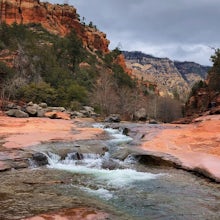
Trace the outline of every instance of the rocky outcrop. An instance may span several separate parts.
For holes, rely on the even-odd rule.
[[[38,0],[1,0],[0,7],[0,23],[4,22],[9,25],[14,23],[21,24],[29,24],[31,23],[40,24],[50,32],[56,34],[63,36],[69,33],[71,29],[74,29],[80,38],[81,38],[84,45],[86,47],[93,50],[97,50],[101,51],[105,53],[109,51],[108,46],[109,42],[106,38],[106,34],[99,31],[95,28],[87,26],[81,23],[78,15],[75,8],[66,4],[62,5],[57,5],[46,2],[41,2]]]
[[[60,119],[69,120],[75,118],[85,118],[96,117],[99,115],[95,113],[94,108],[93,108],[89,106],[83,106],[81,110],[77,111],[68,111],[63,107],[51,107],[46,105],[48,104],[44,103],[36,104],[32,102],[28,102],[30,103],[24,104],[24,102],[22,106],[14,104],[15,103],[8,103],[5,108],[6,110],[6,115],[13,117],[21,118],[30,117],[47,117],[51,119]]]
[[[192,62],[184,62],[174,61],[174,64],[175,66],[182,76],[186,81],[189,85],[191,89],[195,82],[206,79],[208,71],[209,71],[210,67],[206,66],[203,66],[199,64]]]
[[[178,97],[183,100],[186,100],[187,97],[193,84],[199,80],[203,79],[204,81],[208,68],[209,67],[204,67],[198,64],[190,62],[184,62],[172,61],[167,58],[159,58],[148,55],[141,52],[130,52],[124,51],[123,53],[125,57],[127,66],[132,69],[132,73],[139,79],[143,81],[149,82],[149,81],[157,85],[157,90],[158,88],[160,96],[165,96]]]

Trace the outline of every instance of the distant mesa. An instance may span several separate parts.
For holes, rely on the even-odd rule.
[[[132,73],[139,79],[143,81],[149,81],[153,83],[157,84],[158,89],[161,96],[172,96],[170,97],[178,96],[182,100],[186,100],[192,87],[196,82],[201,80],[205,80],[208,71],[210,67],[205,66],[192,62],[185,62],[173,61],[168,58],[160,58],[138,51],[133,51],[129,52],[127,51],[123,51],[126,60],[126,64],[128,68],[132,69]]]

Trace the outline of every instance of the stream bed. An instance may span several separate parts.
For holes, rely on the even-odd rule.
[[[220,186],[207,180],[184,171],[175,169],[171,167],[149,166],[141,163],[129,154],[124,160],[120,160],[114,157],[118,150],[125,149],[131,147],[132,138],[123,134],[121,130],[103,127],[110,138],[93,142],[109,149],[100,155],[95,153],[83,153],[69,152],[64,156],[52,150],[67,146],[71,148],[72,143],[59,143],[43,144],[37,149],[41,149],[48,159],[48,165],[43,167],[33,167],[29,169],[17,170],[1,173],[0,178],[0,219],[6,220],[19,219],[23,219],[27,217],[65,208],[83,207],[94,208],[109,213],[108,219],[122,220],[127,219],[141,220],[154,219],[177,220],[182,219],[186,220],[197,219],[219,219],[220,215]],[[84,141],[83,144],[91,145],[92,141]],[[94,126],[103,126],[98,124]]]

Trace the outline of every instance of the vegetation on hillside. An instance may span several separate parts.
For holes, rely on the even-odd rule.
[[[93,51],[84,47],[74,30],[67,37],[61,37],[49,33],[38,24],[20,25],[14,24],[10,26],[1,23],[0,30],[0,51],[9,51],[9,54],[16,54],[12,59],[10,65],[0,62],[0,88],[1,100],[22,100],[26,102],[32,101],[37,103],[41,102],[45,102],[53,106],[63,106],[72,110],[76,110],[83,105],[92,105],[97,111],[103,115],[114,113],[118,113],[127,119],[131,119],[135,111],[139,108],[143,107],[147,109],[149,117],[168,122],[180,116],[181,109],[179,103],[173,100],[164,98],[159,98],[155,95],[150,94],[136,80],[130,77],[116,61],[118,56],[121,52],[117,48],[109,53],[104,55],[101,51]]]
[[[216,49],[215,54],[212,56],[211,57],[212,63],[213,61],[213,66],[210,70],[209,72],[208,79],[209,79],[208,86],[210,90],[213,90],[217,92],[220,92],[220,49]]]

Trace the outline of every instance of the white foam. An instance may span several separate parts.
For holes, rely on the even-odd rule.
[[[80,187],[81,190],[82,188],[82,190],[87,192],[91,194],[92,195],[94,195],[104,199],[107,200],[111,199],[113,196],[113,192],[112,194],[109,190],[102,188],[96,189],[92,189],[85,187]]]
[[[51,168],[62,170],[64,170],[79,174],[92,175],[95,179],[104,183],[111,186],[122,187],[128,185],[137,181],[145,181],[158,178],[161,174],[155,174],[143,172],[139,172],[135,170],[129,169],[123,169],[109,170],[98,168],[94,166],[89,165],[89,167],[84,165],[69,164],[65,164],[61,162],[56,162],[58,163],[53,163],[48,166]]]

